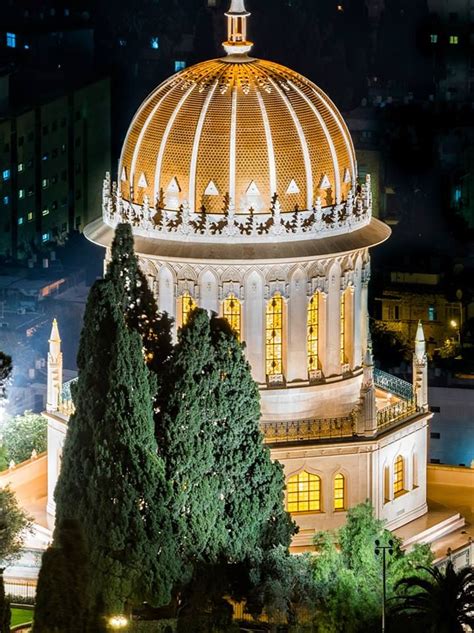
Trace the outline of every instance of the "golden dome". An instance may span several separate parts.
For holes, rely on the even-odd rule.
[[[119,165],[122,198],[141,205],[147,195],[151,205],[157,201],[166,209],[176,209],[187,202],[191,212],[223,213],[233,203],[236,213],[246,213],[251,208],[257,213],[268,213],[276,193],[283,211],[311,209],[319,196],[323,207],[346,201],[349,192],[355,185],[357,174],[355,154],[349,131],[335,105],[317,86],[299,74],[278,64],[241,55],[230,55],[225,58],[200,63],[178,73],[161,84],[144,102],[133,119],[124,144]]]

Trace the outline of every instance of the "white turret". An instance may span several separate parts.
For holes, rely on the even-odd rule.
[[[427,371],[428,365],[426,351],[426,343],[422,324],[419,320],[415,340],[415,350],[413,356],[413,392],[416,399],[417,406],[424,410],[428,410],[428,375]]]
[[[231,5],[229,11],[225,14],[228,20],[228,36],[227,41],[223,43],[224,48],[228,55],[245,55],[251,50],[253,43],[247,40],[247,19],[251,14],[246,10],[244,0],[231,0]]]
[[[47,372],[47,402],[46,407],[48,412],[53,412],[58,410],[60,402],[60,396],[62,388],[62,373],[63,365],[61,347],[61,340],[56,319],[53,319],[52,328],[49,341],[49,346]]]

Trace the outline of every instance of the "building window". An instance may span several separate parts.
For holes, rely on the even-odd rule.
[[[398,456],[395,461],[394,470],[394,474],[393,489],[394,497],[400,496],[405,491],[404,486],[404,460],[402,456]]]
[[[153,37],[151,37],[150,41],[150,45],[152,49],[157,50],[159,49],[159,37],[157,36]]]
[[[3,203],[4,205],[8,205],[9,201],[9,196],[7,195],[3,197]]]
[[[47,232],[42,234],[42,240],[43,242],[47,242],[49,239],[49,233]]]
[[[7,32],[6,35],[6,43],[7,47],[14,48],[16,47],[16,35],[15,33]]]
[[[34,212],[28,212],[27,217],[28,221],[32,221],[34,216],[33,213]]]
[[[9,180],[10,176],[10,169],[4,169],[2,173],[3,180],[5,181]]]
[[[49,184],[49,180],[45,178],[46,179],[42,179],[42,188],[45,189],[47,188]]]
[[[186,62],[182,60],[175,60],[174,65],[175,72],[177,72],[185,69],[186,67]]]
[[[19,199],[23,199],[25,196],[25,189],[19,189],[18,194]]]
[[[438,42],[438,35],[436,34],[430,34],[430,40],[431,44],[437,44]]]
[[[308,368],[308,372],[318,370],[319,365],[318,352],[318,339],[319,317],[319,292],[316,292],[311,298],[308,306],[307,323],[307,348]]]
[[[194,300],[189,293],[185,293],[182,297],[181,316],[181,322],[183,327],[187,323],[189,316],[192,310],[196,308],[196,304]]]
[[[345,477],[341,473],[337,473],[334,479],[334,511],[341,511],[345,509]]]
[[[229,297],[224,300],[223,307],[223,316],[227,321],[232,329],[240,340],[241,326],[241,306],[238,300],[232,293]]]
[[[440,407],[438,406],[433,406],[433,405],[429,407],[430,412],[435,413],[440,413]]]
[[[449,44],[452,45],[456,45],[459,43],[459,39],[458,35],[450,35],[449,38]]]
[[[267,376],[271,376],[282,375],[283,371],[282,360],[282,345],[283,323],[283,300],[280,294],[276,294],[267,304],[266,317],[266,372]]]
[[[307,512],[321,512],[321,480],[319,476],[303,471],[289,478],[287,485],[287,508],[290,513]]]
[[[345,329],[346,311],[346,307],[345,292],[341,294],[340,305],[340,362],[342,366],[346,363],[345,344]]]
[[[18,220],[18,225],[23,225],[24,221],[24,218],[23,217],[19,217]]]
[[[437,319],[437,314],[435,306],[432,306],[432,305],[428,307],[428,320],[431,321],[436,321]]]
[[[440,439],[440,433],[438,432],[431,432],[430,434],[430,438],[433,439]]]
[[[19,173],[24,171],[24,163],[18,163],[17,169]]]
[[[42,215],[45,216],[49,214],[49,210],[48,208],[44,208],[42,211]]]

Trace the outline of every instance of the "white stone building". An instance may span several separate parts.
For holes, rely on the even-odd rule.
[[[103,217],[86,227],[86,236],[109,251],[116,224],[125,221],[133,226],[136,250],[161,310],[170,313],[179,329],[194,304],[226,317],[245,345],[255,380],[259,383],[262,403],[261,429],[274,457],[283,463],[287,479],[287,505],[301,529],[294,545],[309,545],[314,530],[337,527],[343,522],[347,508],[368,498],[392,530],[426,513],[426,478],[428,413],[425,345],[422,328],[418,328],[413,385],[374,370],[368,328],[367,296],[370,273],[369,249],[388,239],[391,230],[373,216],[370,179],[358,182],[356,155],[344,119],[329,98],[311,82],[288,68],[249,56],[252,45],[246,38],[247,13],[242,0],[233,0],[228,14],[228,39],[224,44],[227,56],[190,67],[169,78],[145,100],[130,125],[118,167],[119,183],[104,179]],[[48,398],[49,439],[48,460],[49,490],[48,511],[54,515],[53,495],[69,411],[68,396],[61,394],[59,333],[52,328]]]

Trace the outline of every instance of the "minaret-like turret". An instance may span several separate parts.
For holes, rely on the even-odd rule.
[[[53,320],[49,342],[49,346],[47,370],[47,401],[46,408],[48,412],[53,412],[58,410],[60,402],[60,396],[62,388],[62,376],[63,364],[61,348],[61,340],[56,319]]]
[[[225,14],[228,20],[228,37],[227,41],[223,42],[223,46],[228,55],[245,55],[251,50],[253,43],[247,40],[247,19],[251,14],[246,10],[244,0],[231,0],[231,5],[229,9]]]
[[[426,352],[426,343],[422,324],[419,320],[415,340],[415,351],[413,355],[413,391],[417,406],[423,410],[428,410],[428,376],[427,372],[428,364]]]
[[[377,430],[376,391],[374,381],[374,367],[372,347],[372,342],[369,328],[368,330],[367,348],[363,366],[363,380],[361,390],[361,414],[357,431],[359,435],[374,435]]]

